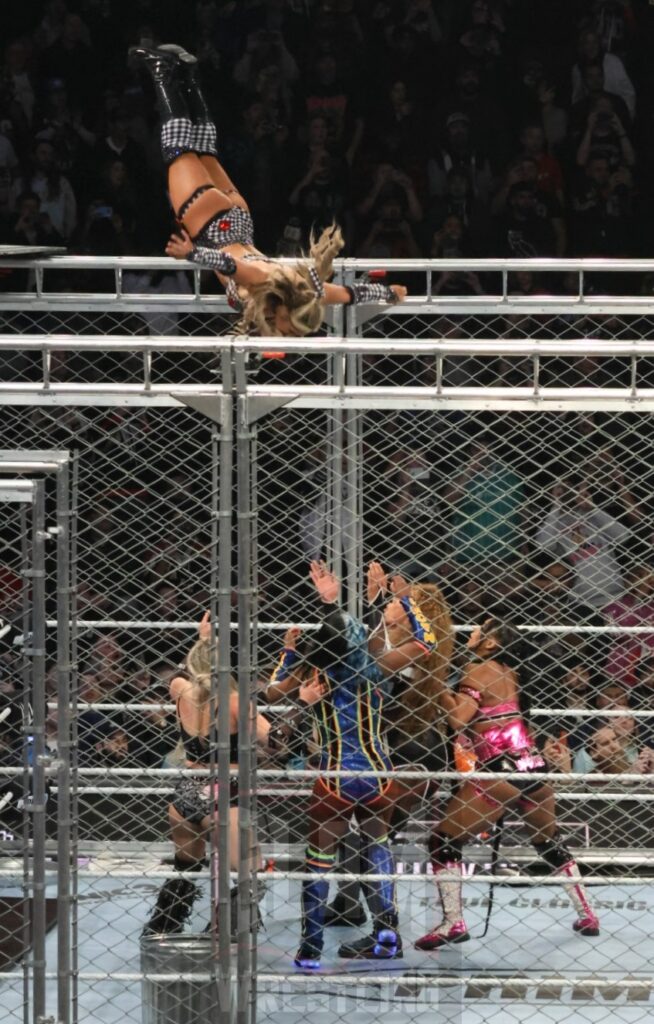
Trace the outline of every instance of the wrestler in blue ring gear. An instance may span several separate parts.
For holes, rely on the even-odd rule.
[[[379,686],[383,676],[368,651],[366,630],[360,622],[332,608],[304,656],[285,650],[272,682],[281,682],[295,666],[303,661],[318,671],[327,691],[325,696],[312,710],[321,745],[320,768],[325,771],[343,769],[369,773],[352,778],[318,778],[314,792],[313,813],[330,815],[335,807],[339,814],[348,806],[355,810],[379,800],[381,810],[389,781],[373,773],[392,770],[381,737],[381,711],[383,699]],[[375,925],[374,934],[341,955],[371,958],[388,958],[401,955],[392,878],[370,880],[367,886]],[[304,920],[301,946],[295,959],[299,966],[317,966],[322,945],[327,887],[324,879],[308,882],[303,887]],[[388,876],[393,874],[393,862],[387,840],[368,839],[366,862],[367,872]],[[322,874],[333,865],[335,855],[309,850],[307,856],[307,871]]]

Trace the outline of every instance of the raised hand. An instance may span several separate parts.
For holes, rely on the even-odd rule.
[[[299,686],[298,696],[299,700],[309,705],[312,705],[322,700],[326,692],[326,685],[316,676],[307,683]]]
[[[183,227],[180,228],[181,236],[175,232],[170,238],[166,246],[165,251],[167,255],[179,260],[186,260],[195,247],[187,231]]]
[[[211,632],[210,611],[206,611],[201,620],[198,627],[198,635],[200,640],[208,642],[211,638]]]
[[[301,631],[299,627],[290,627],[286,632],[284,638],[284,648],[295,651],[298,638],[301,635]]]
[[[315,586],[322,601],[326,603],[335,603],[338,599],[340,587],[339,579],[328,569],[324,561],[317,561],[315,560],[310,563],[310,576]]]
[[[391,593],[397,598],[400,599],[410,596],[411,584],[407,581],[399,574],[395,574],[392,578],[390,586]]]
[[[388,582],[387,575],[381,564],[376,561],[371,561],[368,567],[367,576],[367,599],[369,603],[374,602],[379,595],[385,596],[388,590]]]

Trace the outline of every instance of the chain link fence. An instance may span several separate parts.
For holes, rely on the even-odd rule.
[[[652,700],[654,612],[650,315],[647,287],[653,265],[404,263],[387,268],[414,296],[401,308],[351,308],[317,340],[231,340],[232,314],[203,274],[170,271],[168,261],[64,259],[12,265],[3,278],[2,449],[16,451],[60,450],[74,454],[72,569],[47,556],[42,764],[48,788],[42,847],[33,812],[19,802],[0,808],[0,871],[8,899],[19,899],[25,935],[29,898],[48,913],[57,894],[66,896],[57,920],[47,915],[25,947],[8,942],[14,918],[0,918],[3,1005],[10,1021],[220,1020],[371,1019],[389,1013],[408,1021],[526,1019],[647,1020],[651,995]],[[572,932],[578,909],[569,877],[555,873],[541,850],[554,831],[524,801],[504,800],[509,764],[488,773],[475,736],[485,725],[458,728],[446,706],[470,669],[469,637],[491,617],[517,627],[520,700],[544,779],[555,790],[560,847],[579,865],[600,936]],[[434,953],[413,946],[440,922],[439,855],[434,835],[462,841],[459,875],[468,942],[446,942]],[[349,616],[348,653],[323,643],[326,608],[309,576],[310,562],[324,563],[340,582],[340,610]],[[22,637],[20,544],[8,516],[3,535],[3,618]],[[356,625],[368,619],[367,570],[371,561],[382,566],[386,630],[379,650],[362,643]],[[206,636],[211,695],[200,700],[186,659],[207,609],[215,632]],[[26,740],[34,723],[22,720],[15,735],[2,734],[3,764],[27,785]],[[205,801],[180,825],[170,791],[200,775]],[[293,964],[304,940],[315,941],[325,902],[328,912],[318,972]],[[27,692],[17,681],[25,648],[4,652],[9,703]],[[387,915],[401,942],[358,947]],[[189,736],[210,741],[192,757],[179,741],[178,713]],[[73,595],[72,637],[62,633],[62,589]],[[48,490],[46,523],[61,524],[61,506]],[[345,283],[367,267],[345,260],[339,272]],[[491,706],[512,701],[509,691],[487,697]],[[364,663],[347,662],[355,647]]]

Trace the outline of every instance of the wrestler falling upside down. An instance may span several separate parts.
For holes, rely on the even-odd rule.
[[[133,47],[129,57],[146,67],[153,80],[161,122],[161,149],[167,169],[169,196],[182,233],[172,235],[165,252],[176,259],[186,259],[215,272],[226,290],[230,304],[243,314],[239,331],[264,336],[303,336],[317,332],[322,324],[325,304],[398,303],[406,298],[406,287],[379,283],[359,283],[346,287],[327,283],[332,274],[333,260],[343,247],[343,236],[336,225],[324,230],[317,239],[312,238],[308,259],[300,259],[295,266],[280,265],[256,249],[253,243],[253,224],[248,205],[217,159],[217,131],[196,77],[197,58],[173,44],[155,48]]]
[[[489,618],[471,633],[468,644],[471,659],[457,692],[453,693],[439,680],[437,698],[454,731],[466,731],[477,758],[477,772],[512,773],[518,777],[509,779],[470,779],[465,781],[449,801],[444,816],[430,843],[431,860],[442,907],[442,920],[433,930],[415,943],[417,949],[434,950],[446,944],[465,941],[470,937],[462,913],[461,887],[463,842],[499,819],[508,807],[520,811],[530,833],[532,845],[554,874],[565,879],[563,885],[577,914],[572,928],[581,935],[595,936],[599,935],[599,922],[591,906],[577,866],[558,832],[554,794],[551,786],[540,779],[538,774],[547,768],[535,745],[519,710],[518,637],[514,627],[495,618]]]

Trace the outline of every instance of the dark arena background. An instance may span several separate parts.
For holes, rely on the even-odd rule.
[[[25,0],[0,6],[0,1018],[4,1024],[360,1024],[648,1022],[654,1016],[654,499],[654,257],[654,7],[645,0]],[[173,172],[165,170],[160,144],[161,91],[174,82],[191,106],[197,80],[208,105],[199,123],[170,101],[163,153],[172,168],[213,151],[250,208],[256,243],[207,244],[221,280],[199,258],[195,235],[183,252],[164,253],[176,223]],[[321,327],[279,333],[280,299],[264,308],[271,337],[245,323],[251,274],[296,273],[317,236],[336,221],[344,234]],[[218,230],[230,230],[234,196],[230,191]],[[156,92],[151,54],[165,53]]]

